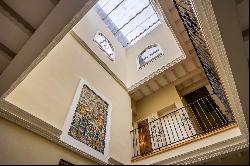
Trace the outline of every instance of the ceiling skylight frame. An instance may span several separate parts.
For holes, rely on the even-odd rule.
[[[161,24],[161,18],[159,14],[155,8],[155,6],[152,0],[100,0],[96,5],[96,11],[101,18],[105,23],[114,35],[122,45],[124,47],[129,47],[133,45],[144,37],[153,30],[159,25]]]

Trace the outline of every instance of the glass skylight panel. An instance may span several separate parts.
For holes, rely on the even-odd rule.
[[[113,47],[110,42],[102,33],[98,32],[97,32],[95,36],[94,41],[98,44],[99,48],[107,54],[110,60],[111,59],[113,61],[115,57],[114,56],[114,51]]]
[[[107,24],[109,28],[112,32],[122,44],[124,47],[129,45],[133,45],[135,43],[152,30],[160,24],[160,21],[158,16],[154,9],[152,4],[150,0],[99,0],[96,6],[97,12],[100,16],[103,21]]]

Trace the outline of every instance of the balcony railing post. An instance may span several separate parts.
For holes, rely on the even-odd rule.
[[[211,112],[208,108],[206,104],[204,102],[204,98],[201,99],[201,100],[207,111],[207,113],[208,111],[211,116],[213,120],[216,125],[217,128],[218,126],[218,124]],[[206,98],[206,97],[205,96],[205,98]],[[214,111],[215,111],[215,110],[214,109]]]
[[[203,119],[198,109],[196,108],[195,103],[192,103],[193,107],[194,107],[195,111],[199,116],[197,117],[201,120],[197,123],[201,124],[202,128],[203,131],[204,129],[205,128],[205,131],[209,130],[208,129],[207,125],[204,123],[202,123],[202,119]],[[190,105],[191,107],[191,104]],[[203,126],[204,126],[204,127],[203,127]]]
[[[214,108],[214,107],[207,98],[206,99],[211,107],[215,110],[216,114],[221,118],[219,119],[223,119],[223,122],[224,124],[228,122],[227,118],[226,120],[223,114],[219,111],[218,112],[217,108]]]

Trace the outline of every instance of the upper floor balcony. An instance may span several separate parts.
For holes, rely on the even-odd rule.
[[[152,114],[148,117],[134,122],[134,129],[130,132],[131,136],[132,144],[132,161],[137,161],[153,155],[156,155],[167,151],[201,139],[204,139],[212,135],[217,134],[224,131],[237,126],[236,122],[232,119],[228,119],[226,115],[229,110],[226,109],[215,94],[205,94],[203,93],[203,97],[196,99],[190,100],[190,96],[189,94],[189,100],[192,102],[178,109],[174,106],[170,106],[156,112]],[[190,95],[197,95],[203,92],[199,90]]]

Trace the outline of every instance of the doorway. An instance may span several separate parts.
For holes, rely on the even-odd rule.
[[[226,119],[219,107],[209,93],[209,92],[206,87],[202,87],[184,96],[184,99],[188,102],[192,112],[194,114],[195,118],[199,125],[202,130],[200,131],[208,131],[213,129],[226,123]]]
[[[139,136],[139,141],[140,153],[143,157],[143,155],[152,151],[152,145],[150,136],[150,132],[149,128],[148,119],[143,120],[138,122]]]

